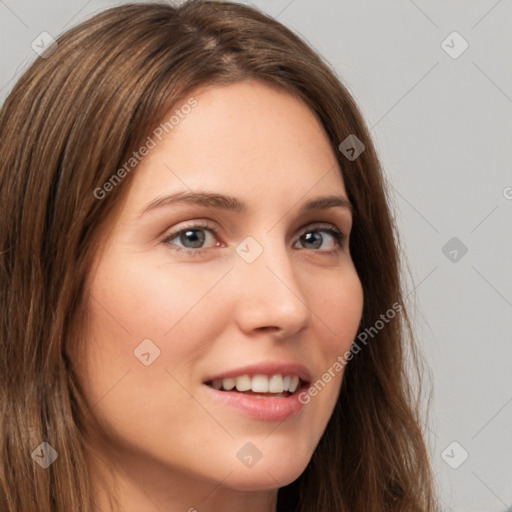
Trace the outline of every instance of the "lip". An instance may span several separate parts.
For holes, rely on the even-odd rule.
[[[203,384],[205,391],[212,399],[236,410],[252,418],[263,421],[273,422],[281,422],[290,417],[297,415],[302,409],[304,405],[299,399],[299,394],[308,388],[308,383],[303,383],[293,394],[286,397],[260,397],[248,395],[238,392],[216,390],[206,384]]]
[[[300,393],[308,388],[311,378],[311,374],[307,367],[298,363],[264,362],[264,363],[248,365],[209,376],[202,382],[206,393],[214,400],[252,418],[263,421],[283,421],[288,418],[299,414],[304,405],[299,399]],[[245,375],[265,375],[269,377],[278,374],[285,376],[299,376],[300,384],[293,394],[286,397],[275,397],[253,396],[234,391],[223,391],[212,388],[206,383],[217,379],[232,378]]]
[[[265,375],[269,377],[280,373],[283,376],[298,376],[302,382],[311,383],[311,373],[305,365],[298,363],[264,362],[262,363],[249,365],[230,370],[217,374],[209,376],[203,380],[203,383],[209,382],[213,380],[228,378],[233,378],[245,375],[253,376],[258,375]]]

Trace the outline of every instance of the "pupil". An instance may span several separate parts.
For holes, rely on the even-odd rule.
[[[199,230],[185,230],[180,236],[180,242],[185,246],[189,248],[197,248],[203,245],[205,239],[204,232]]]
[[[313,245],[311,246],[318,249],[322,244],[323,238],[321,234],[317,232],[310,232],[303,235],[304,243],[308,243]]]

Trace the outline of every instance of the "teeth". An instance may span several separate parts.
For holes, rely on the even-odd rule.
[[[289,390],[292,394],[297,389],[299,382],[299,378],[296,376],[294,376],[291,380],[289,387]]]
[[[236,386],[236,390],[240,392],[251,391],[255,393],[272,393],[277,394],[287,392],[294,393],[300,384],[300,380],[298,376],[284,376],[277,374],[270,377],[263,375],[256,375],[251,378],[248,374],[234,378],[214,379],[211,384],[214,389],[219,390],[232,391]]]
[[[236,389],[241,392],[250,390],[251,388],[251,380],[249,376],[248,375],[244,375],[236,378]]]
[[[267,376],[261,375],[257,375],[252,378],[252,382],[251,389],[254,392],[263,393],[267,393],[269,390],[269,380]]]
[[[268,391],[272,393],[281,393],[284,391],[284,387],[283,378],[281,375],[273,375],[269,380],[269,387]]]
[[[231,390],[235,387],[236,383],[236,380],[233,378],[226,378],[221,380],[221,384],[224,390],[230,391]]]

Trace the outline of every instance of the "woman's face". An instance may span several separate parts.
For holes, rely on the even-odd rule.
[[[86,334],[86,358],[75,361],[80,381],[95,414],[107,431],[109,451],[102,454],[150,485],[171,474],[183,490],[192,482],[239,491],[276,489],[296,479],[305,469],[333,411],[343,376],[338,372],[305,406],[296,398],[308,383],[315,383],[352,344],[362,313],[362,288],[350,255],[348,240],[352,221],[339,166],[319,121],[301,101],[256,81],[209,87],[192,95],[198,102],[161,140],[152,135],[156,144],[136,169],[126,199],[108,232],[105,246],[98,252],[88,280],[90,322]],[[298,377],[300,381],[293,395],[282,386],[296,386]],[[222,385],[233,390],[214,389]]]

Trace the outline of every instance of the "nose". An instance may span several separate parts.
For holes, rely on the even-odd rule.
[[[267,332],[278,338],[285,338],[293,336],[304,329],[310,321],[312,313],[308,304],[301,277],[298,273],[298,269],[293,267],[293,258],[284,245],[280,246],[274,239],[274,244],[266,244],[260,256],[254,261],[249,263],[242,258],[238,258],[234,269],[236,288],[235,294],[236,298],[234,316],[235,320],[242,331],[247,334],[253,334],[257,332]]]

